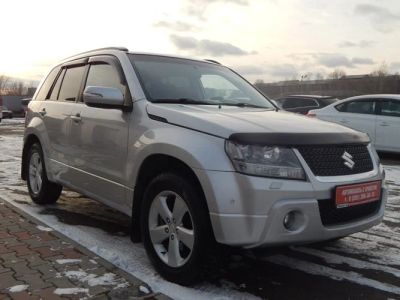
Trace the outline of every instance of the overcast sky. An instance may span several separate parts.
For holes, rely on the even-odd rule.
[[[348,74],[358,74],[369,73],[378,67],[382,62],[386,62],[391,72],[400,72],[400,0],[394,0],[220,0],[135,1],[109,0],[105,1],[71,0],[34,1],[30,0],[4,0],[1,4],[0,74],[35,80],[40,79],[54,63],[73,54],[95,48],[110,46],[124,46],[134,51],[176,54],[190,57],[215,59],[233,68],[250,80],[274,81],[297,78],[309,72],[327,74],[337,68],[343,69]]]

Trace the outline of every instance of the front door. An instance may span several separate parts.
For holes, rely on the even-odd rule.
[[[126,178],[126,165],[128,142],[128,134],[130,113],[122,111],[121,109],[101,108],[89,107],[81,101],[72,112],[71,138],[71,142],[78,150],[73,161],[73,167],[79,170],[79,185],[84,188],[88,195],[92,195],[118,210],[125,209],[126,202],[125,197],[127,183]],[[97,63],[90,64],[86,82],[84,87],[91,86],[98,86],[119,88],[125,95],[126,91],[125,86],[120,83],[119,75],[114,66],[107,63]]]

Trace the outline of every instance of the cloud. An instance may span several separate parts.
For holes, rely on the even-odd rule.
[[[257,52],[248,52],[240,48],[229,43],[227,43],[205,39],[201,39],[201,40],[186,36],[180,36],[172,34],[170,38],[173,44],[179,49],[187,51],[194,53],[198,55],[206,55],[217,56],[232,55],[239,56],[253,54]]]
[[[160,21],[153,24],[156,27],[164,28],[176,31],[191,31],[196,30],[199,28],[198,27],[189,23],[184,22],[180,21],[171,22],[169,21]]]
[[[354,57],[356,58],[352,58],[351,63],[357,65],[371,65],[375,63],[372,59],[368,58],[360,58]]]
[[[219,2],[220,3],[224,3],[228,4],[229,3],[239,5],[246,6],[250,3],[246,0],[187,0],[186,11],[190,16],[193,16],[198,18],[202,20],[205,20],[204,15],[207,9],[211,4]]]
[[[328,67],[332,68],[339,67],[353,67],[351,60],[349,60],[346,56],[339,54],[316,54],[316,59],[318,64]]]
[[[315,69],[316,66],[320,66],[330,68],[338,68],[342,67],[349,68],[354,68],[360,65],[371,65],[375,63],[371,58],[360,57],[356,57],[350,58],[342,54],[338,53],[328,53],[320,52],[314,53],[310,52],[306,53],[292,53],[287,56],[295,62],[299,69],[303,69],[308,68]]]
[[[366,4],[359,4],[354,8],[354,13],[358,15],[367,17],[371,20],[374,27],[380,32],[385,33],[391,32],[397,28],[395,23],[399,22],[400,18],[400,14],[393,13],[387,8],[374,5]]]
[[[342,48],[347,48],[356,47],[363,48],[367,48],[375,44],[375,42],[374,41],[366,40],[362,40],[358,42],[346,41],[344,41],[338,44],[339,47]]]
[[[400,73],[400,62],[392,62],[389,67],[390,72],[393,73]]]
[[[265,70],[259,67],[251,65],[246,65],[248,66],[242,66],[234,67],[233,69],[242,75],[261,75],[265,73]]]
[[[292,64],[279,64],[277,65],[273,65],[269,67],[269,71],[272,76],[277,77],[288,79],[290,78],[297,77],[299,73],[297,70],[296,66]]]

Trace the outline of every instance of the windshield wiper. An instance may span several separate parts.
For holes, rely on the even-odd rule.
[[[203,105],[216,105],[215,103],[211,103],[206,101],[198,100],[187,98],[162,98],[160,99],[153,99],[152,102],[155,103],[171,103],[184,104]]]
[[[237,103],[221,103],[221,105],[233,106],[242,107],[259,108],[261,108],[271,110],[275,110],[275,108],[273,108],[252,104],[241,102]]]

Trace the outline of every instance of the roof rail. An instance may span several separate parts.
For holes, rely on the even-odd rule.
[[[103,48],[99,48],[83,52],[70,56],[65,59],[67,59],[80,55],[89,53],[97,51],[106,50],[115,50],[127,52],[129,51],[129,49],[125,47],[105,47]]]
[[[222,64],[218,62],[218,61],[210,59],[206,59],[204,60],[210,62],[221,65]]]

